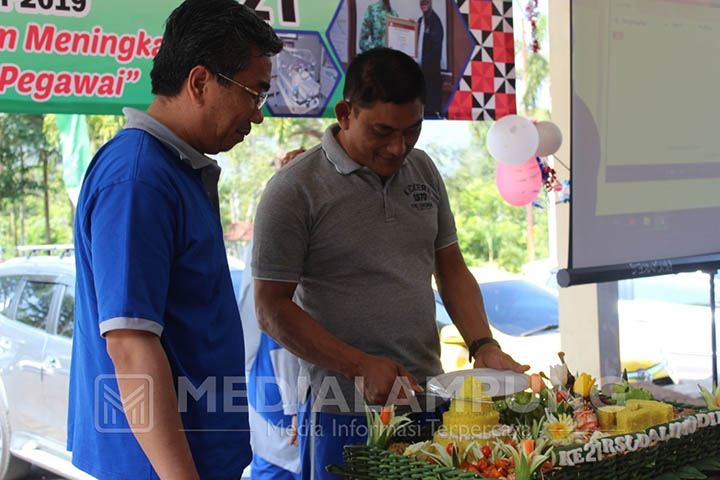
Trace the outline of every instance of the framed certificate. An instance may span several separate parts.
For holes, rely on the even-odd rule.
[[[388,16],[386,19],[386,46],[403,52],[417,60],[418,56],[418,24],[416,21],[403,19],[398,17]]]

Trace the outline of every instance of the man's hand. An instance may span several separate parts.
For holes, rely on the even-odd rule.
[[[527,371],[530,368],[529,365],[522,365],[517,362],[509,355],[505,353],[498,347],[495,344],[489,343],[479,348],[475,353],[474,360],[474,368],[491,368],[499,370],[511,370],[520,373]]]
[[[145,399],[152,424],[136,423],[133,416],[127,416],[128,423],[143,451],[161,479],[186,480],[197,480],[199,477],[185,433],[178,407],[172,372],[165,352],[158,336],[147,331],[120,329],[106,332],[107,350],[113,362],[118,377],[117,381],[124,407],[127,400],[136,392],[139,385],[133,376],[141,375],[145,382],[151,382],[152,394]]]
[[[377,356],[367,355],[363,360],[360,367],[360,376],[355,378],[356,386],[363,394],[370,405],[385,405],[389,402],[397,404],[409,403],[415,393],[423,393],[422,389],[413,375],[408,372],[403,366],[389,359]]]
[[[282,157],[280,159],[279,164],[279,168],[281,168],[288,164],[291,161],[300,154],[306,151],[304,147],[300,147],[287,153]]]
[[[289,444],[295,446],[299,446],[298,439],[298,419],[297,415],[293,415],[292,417],[292,421],[290,433],[290,439]]]

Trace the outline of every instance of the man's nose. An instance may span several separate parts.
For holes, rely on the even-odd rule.
[[[262,109],[256,109],[255,113],[253,115],[250,119],[250,121],[256,124],[259,124],[263,122],[264,118],[262,111]]]
[[[390,143],[388,144],[387,149],[390,153],[396,156],[404,155],[406,148],[406,143],[404,135],[400,132],[397,132],[393,137]]]

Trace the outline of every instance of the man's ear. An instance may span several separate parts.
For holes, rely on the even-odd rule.
[[[210,83],[214,81],[215,75],[203,65],[196,65],[189,73],[185,83],[184,87],[187,92],[192,103],[196,105],[200,105],[204,104]]]
[[[352,112],[352,105],[347,100],[342,100],[335,105],[334,109],[338,123],[343,130],[347,129],[349,126],[349,119]]]

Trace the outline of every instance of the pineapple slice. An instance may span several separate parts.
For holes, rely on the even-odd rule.
[[[597,409],[597,414],[599,426],[600,430],[604,432],[615,432],[617,429],[617,412],[624,410],[625,406],[604,406]]]

